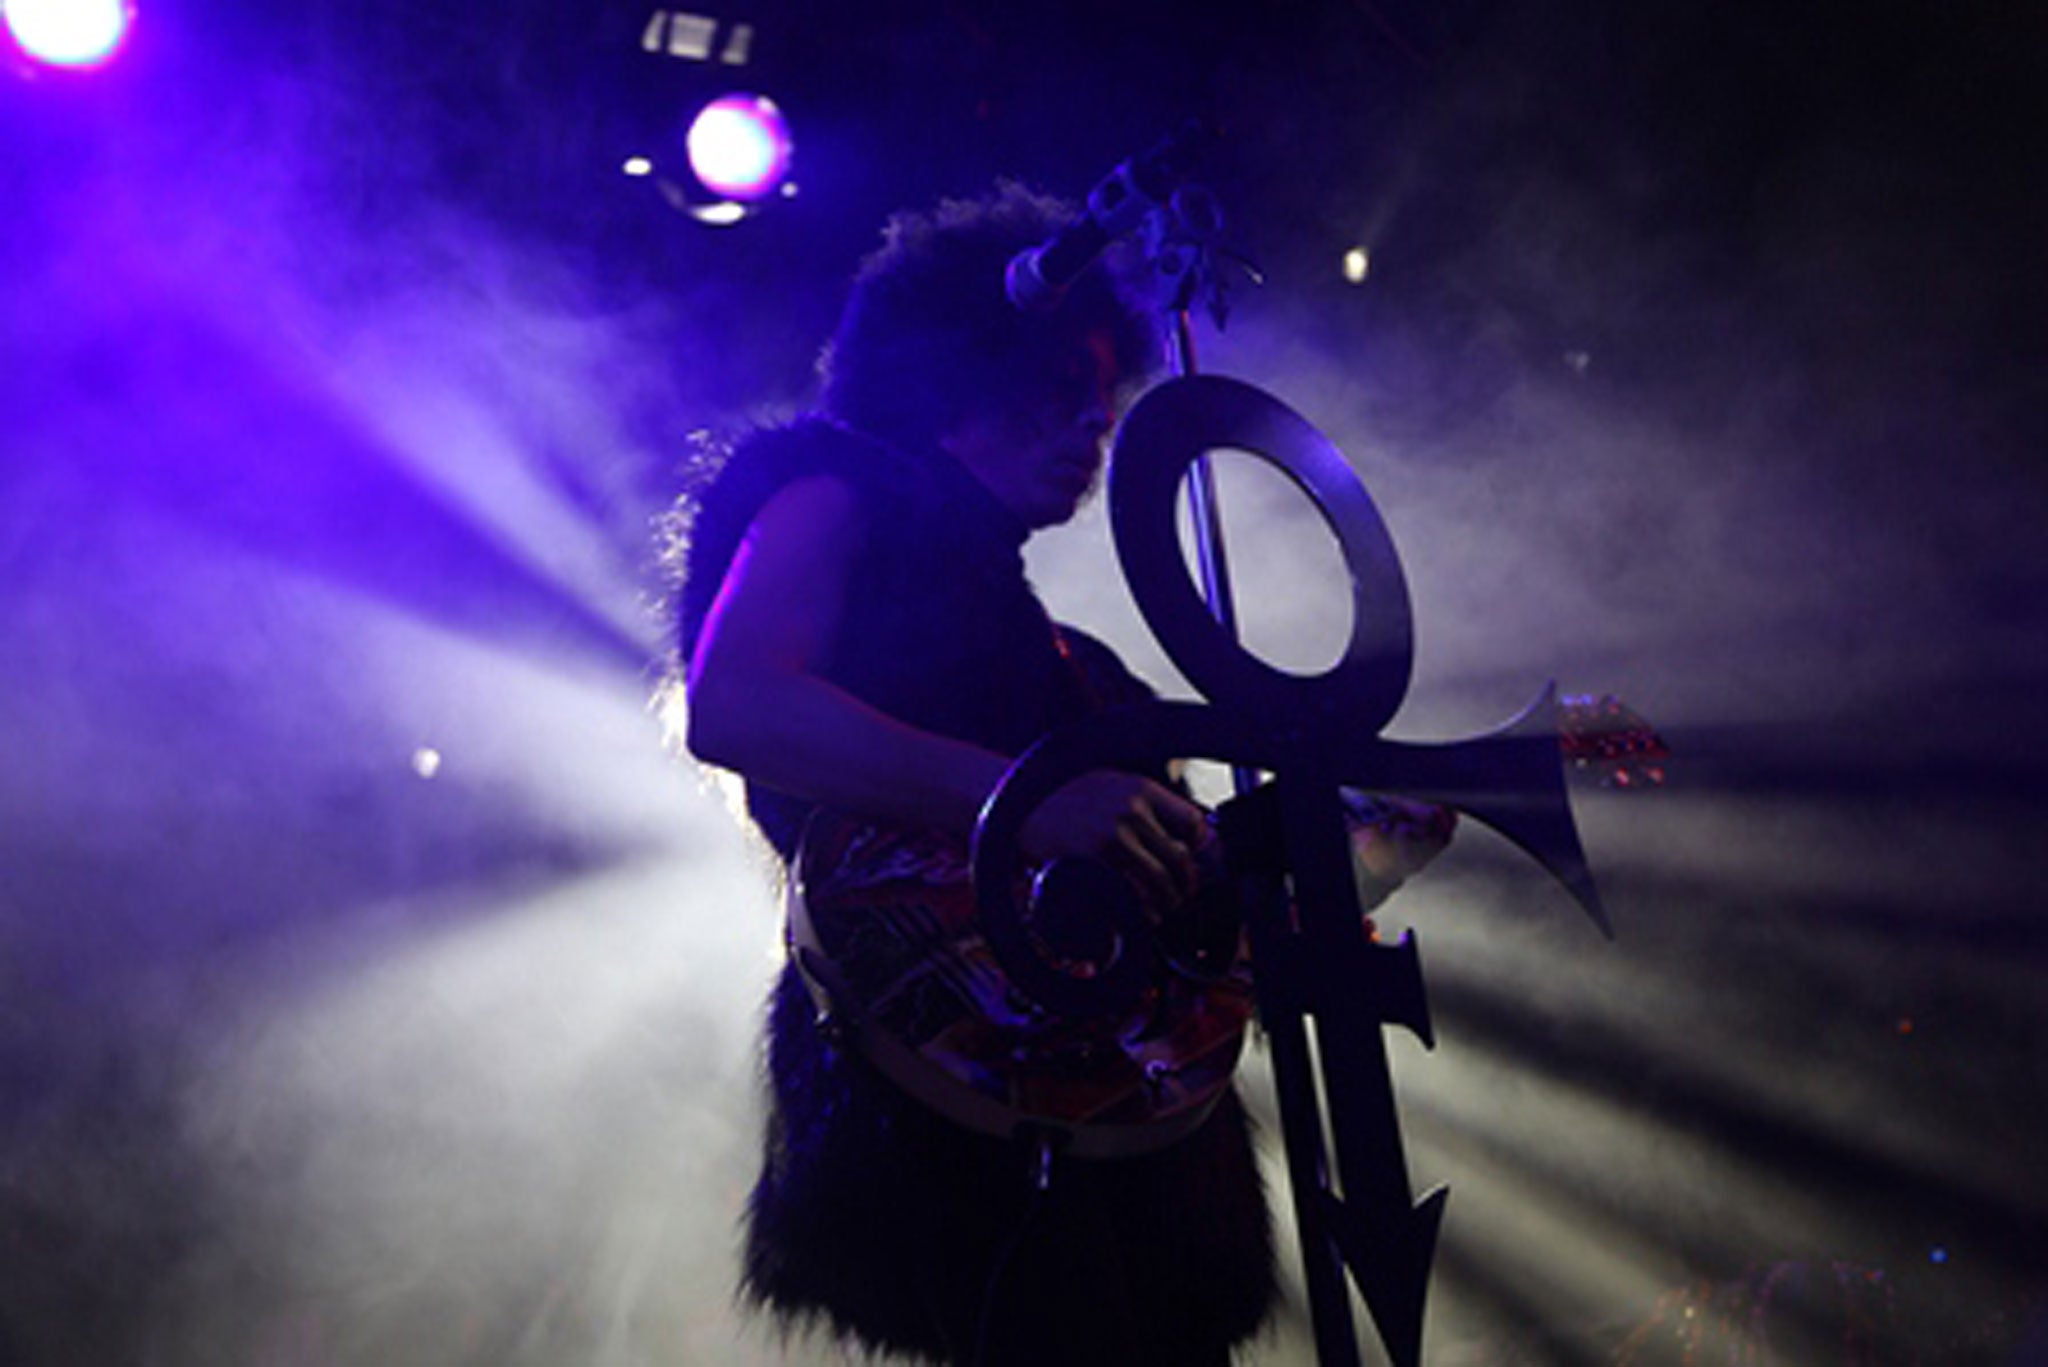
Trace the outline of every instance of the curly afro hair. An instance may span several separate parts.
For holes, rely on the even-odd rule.
[[[1140,298],[1131,261],[1114,250],[1070,287],[1056,309],[1023,313],[1008,299],[1004,277],[1009,260],[1075,220],[1074,206],[1005,181],[988,194],[972,200],[945,200],[930,212],[900,212],[886,223],[882,246],[862,263],[838,327],[820,362],[823,411],[834,419],[884,440],[915,446],[930,446],[969,409],[1002,401],[1094,332],[1108,335],[1123,385],[1134,387],[1161,368],[1164,338],[1154,309]]]

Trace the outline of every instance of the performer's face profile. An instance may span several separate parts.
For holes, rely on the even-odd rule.
[[[1119,376],[1111,340],[1105,332],[1094,332],[1021,380],[1009,394],[985,407],[970,410],[942,440],[942,446],[965,464],[1000,501],[1034,530],[1066,522],[1093,489],[1102,471],[1107,437],[1115,419],[1115,397]]]

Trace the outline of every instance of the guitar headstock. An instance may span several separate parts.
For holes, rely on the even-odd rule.
[[[1660,786],[1666,781],[1670,747],[1645,719],[1612,694],[1563,696],[1559,701],[1558,731],[1562,755],[1575,773],[1591,775],[1601,786],[1629,790]]]

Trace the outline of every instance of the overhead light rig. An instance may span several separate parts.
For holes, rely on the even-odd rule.
[[[789,123],[776,101],[733,74],[753,66],[757,34],[753,23],[686,11],[655,9],[640,28],[640,51],[693,69],[675,83],[657,76],[645,120],[636,133],[641,140],[620,163],[625,175],[650,180],[665,201],[694,220],[710,226],[728,226],[744,221],[767,205],[796,194],[790,175],[795,151]]]
[[[4,16],[5,29],[22,56],[43,67],[66,69],[86,69],[103,65],[116,56],[133,20],[132,7],[123,0],[0,0],[0,16]]]

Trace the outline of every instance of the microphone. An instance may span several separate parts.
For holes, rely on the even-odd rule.
[[[1046,311],[1056,306],[1067,288],[1115,241],[1140,228],[1151,214],[1163,208],[1186,173],[1192,154],[1213,140],[1213,130],[1201,120],[1192,120],[1155,146],[1117,166],[1089,192],[1084,215],[1043,243],[1018,254],[1009,262],[1005,275],[1008,297],[1020,311]]]

